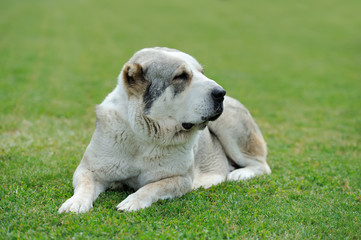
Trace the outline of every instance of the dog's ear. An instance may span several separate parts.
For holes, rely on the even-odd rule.
[[[123,68],[123,81],[129,95],[134,95],[141,96],[146,90],[149,85],[149,82],[145,79],[143,69],[141,65],[137,63],[127,63]]]

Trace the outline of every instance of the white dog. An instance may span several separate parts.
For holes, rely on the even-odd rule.
[[[148,207],[157,200],[178,197],[198,187],[206,188],[227,180],[234,181],[245,180],[259,175],[272,173],[266,161],[267,150],[266,144],[260,131],[247,109],[236,100],[225,96],[225,90],[215,82],[205,76],[201,65],[191,56],[177,50],[165,48],[149,48],[137,52],[122,69],[116,87],[95,110],[97,118],[95,131],[81,162],[75,171],[73,179],[74,195],[61,206],[58,213],[69,212],[81,213],[89,211],[99,194],[115,183],[125,184],[137,190],[118,205],[117,209],[123,211],[132,211]]]

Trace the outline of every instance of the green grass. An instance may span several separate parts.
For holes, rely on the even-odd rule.
[[[14,239],[71,238],[80,239],[109,238],[144,239],[261,239],[361,239],[361,90],[361,0],[252,1],[220,0],[180,1],[89,1],[1,0],[0,8],[0,239]],[[207,190],[197,190],[177,199],[157,202],[147,209],[133,213],[116,213],[115,206],[131,192],[107,192],[100,195],[91,212],[80,215],[68,214],[58,215],[57,210],[65,199],[72,195],[72,175],[91,137],[95,121],[94,108],[115,86],[117,76],[122,66],[136,50],[151,46],[166,46],[180,49],[194,56],[205,66],[206,74],[224,86],[228,94],[242,101],[251,111],[263,132],[269,148],[269,162],[273,171],[272,175],[238,183],[225,183]]]

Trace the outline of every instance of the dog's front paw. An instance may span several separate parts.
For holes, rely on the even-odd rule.
[[[227,175],[227,180],[232,181],[242,181],[250,179],[256,176],[256,174],[251,169],[245,168],[241,168],[243,169],[238,169],[231,172]]]
[[[83,213],[89,211],[92,207],[92,201],[87,199],[80,198],[80,197],[73,196],[65,202],[63,204],[58,211],[58,213],[62,213],[73,212],[79,214],[79,213]]]
[[[152,203],[152,201],[147,199],[148,198],[142,198],[136,195],[138,194],[134,193],[130,195],[125,199],[117,206],[117,210],[120,211],[129,211],[127,212],[143,209],[150,206]]]

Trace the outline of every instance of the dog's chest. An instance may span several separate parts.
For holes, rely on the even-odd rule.
[[[125,134],[113,137],[112,152],[109,156],[109,151],[107,151],[107,155],[99,162],[96,165],[92,164],[96,169],[94,169],[99,175],[103,179],[109,182],[116,181],[121,181],[135,188],[140,187],[150,182],[176,175],[183,175],[190,169],[193,163],[193,153],[190,149],[183,147],[177,147],[161,146],[154,144],[137,141],[137,139],[131,136],[124,138]]]
[[[171,167],[175,164],[173,160],[177,152],[176,150],[168,147],[162,147],[152,144],[136,143],[133,151],[127,151],[127,157],[129,162],[131,162],[133,167],[142,171],[147,171],[159,168],[166,167]]]
[[[147,183],[172,176],[179,175],[185,175],[193,165],[193,159],[192,142],[186,142],[185,144],[171,145],[160,145],[142,136],[140,132],[134,132],[131,127],[121,116],[118,112],[98,107],[97,112],[98,121],[97,128],[89,148],[89,154],[93,156],[88,159],[88,166],[103,180],[107,182],[118,181],[130,181],[135,186],[141,186]]]

